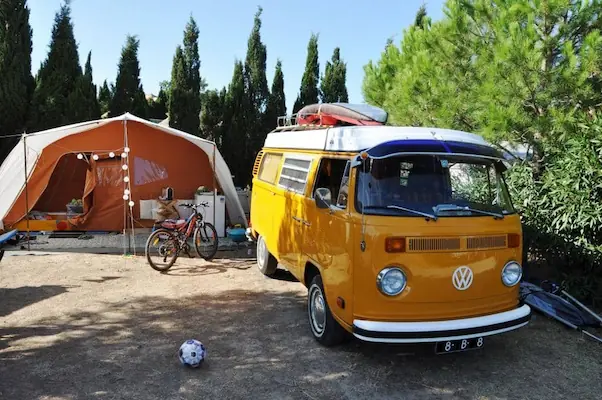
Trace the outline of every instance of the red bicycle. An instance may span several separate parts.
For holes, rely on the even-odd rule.
[[[210,222],[205,222],[203,216],[199,211],[199,207],[208,207],[210,203],[204,202],[200,204],[182,204],[182,206],[194,209],[193,212],[186,220],[173,220],[169,219],[159,223],[159,227],[154,227],[153,231],[147,240],[145,250],[146,257],[148,262],[153,269],[162,272],[169,270],[173,265],[183,250],[190,257],[190,246],[187,241],[192,235],[196,251],[204,260],[211,260],[217,252],[218,248],[218,236],[215,228]],[[152,254],[155,249],[158,255],[157,261],[152,258]]]

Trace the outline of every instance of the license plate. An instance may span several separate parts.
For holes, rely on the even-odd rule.
[[[484,340],[481,336],[476,338],[453,340],[437,342],[435,348],[435,352],[438,354],[443,354],[470,350],[482,348],[484,344]]]

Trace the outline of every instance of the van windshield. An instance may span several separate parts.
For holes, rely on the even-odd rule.
[[[432,216],[438,217],[453,216],[493,216],[502,217],[515,212],[503,176],[504,165],[493,160],[459,156],[413,155],[411,156],[395,156],[383,159],[369,159],[357,168],[355,206],[357,211],[375,215]]]

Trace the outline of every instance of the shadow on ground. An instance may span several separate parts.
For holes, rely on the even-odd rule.
[[[548,325],[539,321],[521,331],[487,340],[483,350],[444,356],[433,356],[430,347],[386,346],[372,345],[353,341],[332,350],[319,346],[310,335],[306,321],[304,297],[292,292],[229,290],[214,296],[205,295],[168,299],[158,296],[104,305],[101,311],[72,314],[58,318],[50,316],[33,326],[13,328],[0,328],[0,398],[13,399],[54,398],[85,399],[175,399],[188,398],[221,399],[241,398],[268,399],[429,398],[481,398],[494,399],[519,398],[540,399],[571,398],[588,399],[602,390],[600,348],[564,332],[548,331]],[[208,360],[199,370],[186,369],[179,364],[176,353],[180,344],[188,338],[197,338],[208,346]]]
[[[27,286],[16,288],[0,288],[0,317],[6,316],[20,309],[43,300],[65,293],[69,287],[57,285],[44,285],[42,286]]]

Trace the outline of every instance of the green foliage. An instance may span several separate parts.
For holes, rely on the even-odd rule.
[[[156,99],[150,98],[148,101],[148,114],[149,118],[153,119],[164,120],[167,116],[167,111],[168,111],[167,107],[168,101],[167,102],[168,97],[164,91],[161,88]]]
[[[98,99],[101,115],[105,115],[109,110],[110,103],[112,98],[112,92],[109,87],[107,81],[105,80],[99,91]]]
[[[325,68],[325,73],[321,82],[321,101],[325,103],[339,102],[348,103],[348,94],[346,86],[346,63],[343,62],[340,57],[340,50],[337,46],[334,51],[331,61],[327,62]]]
[[[83,101],[85,95],[81,80],[82,72],[79,62],[78,47],[74,37],[70,6],[67,1],[56,14],[52,31],[49,51],[47,59],[43,62],[36,78],[36,86],[32,101],[32,111],[30,115],[30,131],[37,131],[74,123],[81,122],[86,113],[82,108],[80,101]]]
[[[114,91],[109,108],[109,116],[112,117],[120,115],[126,112],[129,112],[139,117],[143,118],[147,118],[148,107],[143,88],[140,79],[140,68],[138,58],[139,40],[134,36],[128,34],[125,44],[122,49],[121,56],[118,66],[118,72]]]
[[[302,79],[300,90],[300,92],[294,104],[293,110],[293,114],[297,113],[302,108],[307,105],[318,103],[319,99],[319,91],[318,87],[319,81],[318,43],[318,35],[312,33],[307,48],[307,55],[305,69]]]
[[[245,161],[246,167],[250,172],[256,155],[262,146],[264,142],[266,135],[269,130],[266,109],[268,104],[269,92],[266,75],[266,60],[267,56],[265,44],[261,40],[261,18],[262,8],[259,6],[254,18],[254,24],[248,40],[247,52],[244,67],[245,89],[248,97],[247,108],[245,112],[246,120],[246,127],[248,134],[247,152],[245,156]],[[244,176],[250,178],[250,174],[245,173]],[[248,182],[241,182],[244,187]]]
[[[169,123],[171,127],[175,128],[194,135],[199,135],[201,104],[201,92],[206,86],[200,75],[200,61],[198,45],[199,29],[194,19],[191,16],[184,32],[183,47],[178,46],[175,53],[172,68],[172,75],[169,90],[169,102],[167,103],[169,111]]]
[[[276,64],[274,77],[268,102],[266,113],[266,120],[269,125],[266,128],[266,132],[272,130],[276,125],[279,117],[286,115],[286,100],[284,90],[284,78],[282,68],[282,64],[279,59]]]
[[[251,171],[248,165],[249,161],[247,148],[249,141],[247,128],[248,124],[249,97],[245,91],[244,67],[241,61],[237,61],[234,68],[233,77],[228,89],[225,102],[224,120],[226,123],[223,129],[220,151],[234,176],[234,183],[240,186],[244,186],[248,183]]]
[[[218,147],[222,149],[222,134],[224,123],[224,111],[226,96],[226,90],[224,87],[221,91],[215,90],[209,90],[203,94],[201,117],[201,137],[211,141],[215,142]]]
[[[515,164],[507,174],[514,200],[524,213],[525,237],[532,274],[544,271],[536,267],[544,265],[551,269],[549,273],[564,281],[583,298],[599,301],[602,290],[601,263],[602,209],[599,204],[602,193],[600,124],[595,108],[602,104],[601,74],[602,69],[601,2],[573,0],[524,1],[516,0],[448,0],[445,5],[444,17],[433,23],[425,17],[404,31],[403,40],[398,47],[389,42],[380,59],[365,66],[364,97],[369,103],[382,107],[389,112],[389,121],[394,124],[451,128],[472,131],[481,134],[494,143],[505,141],[528,145],[534,152],[533,161]]]
[[[31,72],[32,32],[29,22],[29,10],[25,0],[2,0],[0,4],[0,51],[0,135],[22,134],[25,130],[31,95],[34,87],[34,83]],[[0,163],[17,143],[18,138],[0,139]]]
[[[100,106],[97,96],[97,89],[93,82],[93,78],[91,60],[91,52],[89,52],[85,66],[84,73],[77,84],[77,90],[75,91],[75,95],[70,96],[71,108],[79,110],[80,115],[76,118],[81,121],[89,121],[99,119],[101,115]]]

